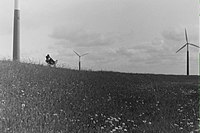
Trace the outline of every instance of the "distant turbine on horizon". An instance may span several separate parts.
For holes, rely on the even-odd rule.
[[[185,28],[185,30],[186,44],[182,46],[179,50],[176,51],[176,54],[178,52],[186,46],[187,46],[187,67],[186,70],[187,68],[186,72],[187,70],[187,75],[189,75],[189,45],[199,48],[200,48],[200,47],[194,44],[188,42],[187,32]]]
[[[79,72],[81,69],[81,57],[82,57],[88,54],[88,53],[83,54],[81,55],[77,53],[77,52],[73,50],[75,54],[79,57]]]
[[[16,0],[14,2],[14,20],[13,35],[13,61],[20,61],[20,13],[19,6],[19,2],[20,1]]]

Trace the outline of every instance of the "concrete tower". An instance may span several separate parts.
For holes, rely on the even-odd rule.
[[[20,61],[20,13],[18,0],[15,0],[14,7],[14,20],[13,35],[13,61]]]

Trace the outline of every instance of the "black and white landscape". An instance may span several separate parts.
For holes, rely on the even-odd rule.
[[[0,132],[3,133],[144,133],[194,133],[199,132],[199,100],[198,96],[199,78],[199,8],[199,1],[183,0],[106,0],[43,0],[39,1],[33,0],[11,0],[9,1],[0,1]]]

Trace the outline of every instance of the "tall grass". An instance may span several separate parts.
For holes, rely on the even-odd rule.
[[[198,129],[198,80],[197,76],[188,77],[184,76],[140,74],[129,74],[110,72],[77,71],[63,68],[53,68],[41,65],[33,65],[33,64],[5,61],[0,61],[0,125],[1,133],[78,133],[96,133],[118,132],[122,133],[129,132],[162,132],[166,133],[183,132],[187,133]]]

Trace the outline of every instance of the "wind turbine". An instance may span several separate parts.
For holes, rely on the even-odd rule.
[[[189,75],[189,45],[199,48],[200,48],[200,47],[194,44],[188,42],[187,32],[185,28],[185,30],[186,44],[182,46],[179,50],[176,51],[176,54],[178,52],[186,46],[187,46],[187,75]]]
[[[14,3],[14,20],[13,35],[13,61],[19,61],[20,59],[20,13],[18,0],[15,0]]]
[[[75,50],[74,52],[79,58],[79,72],[81,69],[81,57],[82,57],[88,54],[89,53],[81,54],[83,55],[78,54]]]

